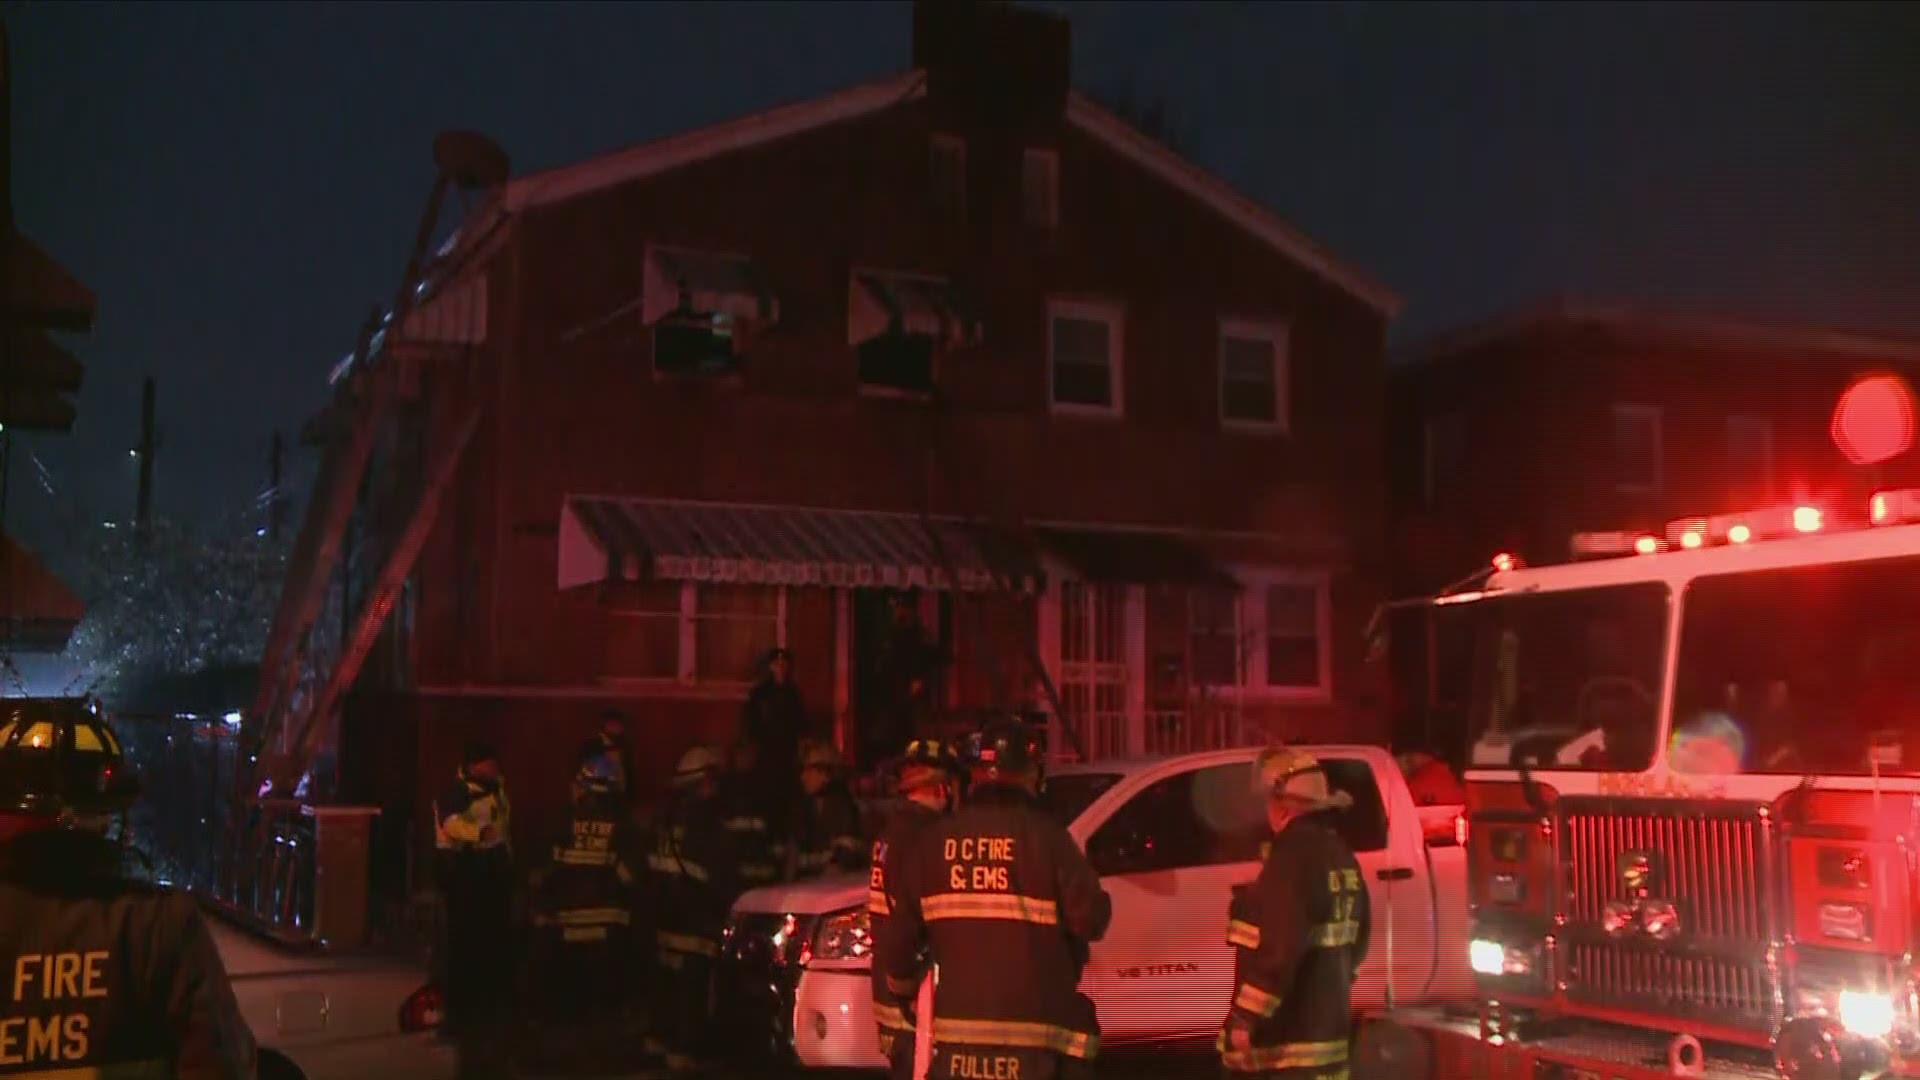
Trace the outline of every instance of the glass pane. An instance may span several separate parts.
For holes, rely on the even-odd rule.
[[[1108,407],[1112,405],[1111,375],[1108,367],[1074,363],[1056,363],[1053,375],[1053,399],[1056,403]]]
[[[696,620],[695,666],[698,680],[715,682],[751,682],[755,680],[768,652],[776,646],[776,620],[769,618],[701,618]]]
[[[932,389],[934,344],[933,338],[923,334],[894,334],[888,333],[863,343],[857,348],[859,376],[861,384],[916,393],[926,393]]]
[[[615,613],[608,615],[603,672],[609,678],[678,678],[678,665],[680,620],[677,615],[641,615]]]
[[[1344,792],[1351,797],[1353,803],[1338,814],[1336,826],[1350,848],[1357,853],[1380,850],[1387,846],[1388,826],[1386,810],[1371,767],[1365,761],[1329,759],[1322,762],[1330,791]]]
[[[1193,772],[1165,778],[1132,798],[1103,825],[1088,844],[1088,855],[1096,870],[1104,875],[1154,872],[1202,864],[1205,860],[1204,832],[1197,820],[1193,797]]]
[[[1276,687],[1314,688],[1319,687],[1319,644],[1316,637],[1269,636],[1267,651],[1267,684]]]
[[[1273,385],[1269,382],[1227,381],[1222,388],[1222,408],[1225,419],[1258,423],[1275,423],[1278,418],[1278,400]]]
[[[696,593],[696,611],[699,616],[728,616],[774,620],[778,612],[778,586],[700,586]],[[772,649],[773,643],[769,642],[767,647]]]
[[[22,748],[43,749],[50,750],[54,749],[54,727],[50,722],[40,721],[32,724],[20,738],[19,745]]]
[[[106,749],[102,743],[97,729],[90,725],[83,724],[74,726],[73,733],[74,744],[73,749],[78,752],[103,753]]]
[[[1230,382],[1258,383],[1271,388],[1274,382],[1273,343],[1269,340],[1228,337],[1222,341],[1221,371],[1223,379]]]
[[[1055,366],[1086,366],[1105,369],[1110,363],[1110,332],[1108,324],[1104,320],[1055,315],[1052,322],[1053,355]]]
[[[1289,636],[1318,636],[1318,589],[1311,585],[1290,584],[1269,586],[1266,597],[1267,626],[1269,634]]]
[[[731,334],[720,330],[709,322],[687,322],[663,321],[654,328],[654,367],[659,372],[678,375],[710,375],[731,373],[739,367]]]
[[[1076,773],[1047,777],[1041,796],[1041,806],[1063,826],[1070,826],[1089,805],[1122,777],[1118,774],[1106,773]]]
[[[1238,763],[1207,768],[1196,772],[1193,789],[1196,816],[1209,835],[1207,863],[1217,865],[1259,860],[1260,844],[1268,837],[1264,805],[1255,795],[1250,763]]]

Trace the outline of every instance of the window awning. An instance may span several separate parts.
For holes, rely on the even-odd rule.
[[[1039,544],[1074,569],[1083,580],[1106,584],[1158,584],[1195,585],[1239,589],[1238,580],[1220,563],[1194,543],[1177,535],[1136,531],[1037,527],[1033,531]]]
[[[902,514],[620,498],[570,497],[564,505],[560,527],[558,587],[565,589],[607,580],[667,579],[702,582],[987,591],[1031,591],[1042,582],[1036,560],[1008,538],[968,523]]]
[[[71,634],[85,613],[80,601],[37,557],[9,538],[0,535],[0,639],[19,651],[56,652],[64,650]]]
[[[884,272],[856,271],[849,282],[848,344],[856,346],[893,331],[926,335],[946,345],[959,345],[976,339],[980,322],[963,295],[946,281]]]
[[[698,313],[724,315],[768,325],[778,320],[778,300],[754,261],[747,258],[658,247],[647,248],[642,297],[643,321],[650,326],[682,309]]]

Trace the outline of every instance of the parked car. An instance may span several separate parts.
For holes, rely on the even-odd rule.
[[[429,985],[425,966],[369,956],[337,955],[285,947],[210,916],[208,922],[243,1013],[260,1047],[260,1080],[358,1080],[386,1076],[427,1080],[456,1075],[454,1050],[436,1037],[442,1011],[439,990]]]
[[[1254,748],[1160,758],[1070,765],[1050,772],[1043,800],[1084,847],[1113,901],[1114,917],[1105,939],[1094,945],[1080,988],[1097,1003],[1104,1044],[1161,1043],[1213,1037],[1233,1000],[1233,950],[1225,941],[1226,915],[1233,889],[1256,877],[1265,816],[1248,783]],[[729,924],[721,965],[722,1007],[741,1020],[742,1048],[809,1067],[883,1068],[870,1008],[870,962],[865,875],[843,874],[754,890],[739,898]],[[1358,975],[1353,1004],[1356,1012],[1397,1005],[1471,1000],[1465,858],[1454,837],[1459,808],[1416,807],[1400,770],[1385,749],[1327,745],[1310,749],[1325,763],[1331,785],[1354,799],[1339,820],[1367,876],[1374,914],[1372,945]]]

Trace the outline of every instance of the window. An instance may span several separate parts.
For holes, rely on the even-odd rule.
[[[657,374],[672,376],[709,376],[734,374],[740,370],[742,359],[738,347],[735,320],[726,313],[703,313],[685,312],[670,316],[653,327],[653,363]]]
[[[1049,359],[1051,400],[1056,411],[1119,415],[1122,411],[1122,313],[1110,305],[1057,301],[1049,307]]]
[[[1621,492],[1640,494],[1657,494],[1661,487],[1662,442],[1661,433],[1661,412],[1657,407],[1619,404],[1613,407],[1612,430],[1616,485]]]
[[[936,133],[930,140],[929,162],[930,174],[929,191],[934,210],[942,217],[955,222],[963,222],[966,216],[967,188],[967,144],[962,137]]]
[[[1236,687],[1242,684],[1237,594],[1229,590],[1195,588],[1188,593],[1188,622],[1192,680],[1195,685],[1210,687]]]
[[[1225,322],[1220,329],[1218,365],[1220,383],[1219,402],[1221,420],[1225,425],[1285,431],[1289,422],[1287,344],[1286,329],[1281,325],[1238,322]]]
[[[1041,806],[1063,827],[1071,827],[1075,820],[1104,793],[1123,777],[1118,773],[1069,773],[1048,777],[1041,798]]]
[[[1764,417],[1742,416],[1730,416],[1726,423],[1727,463],[1736,481],[1743,484],[1758,484],[1761,496],[1770,496],[1773,463],[1772,428],[1770,420]]]
[[[1302,690],[1319,690],[1324,686],[1321,632],[1321,588],[1311,583],[1270,584],[1265,591],[1266,641],[1265,680],[1267,687]]]
[[[1424,427],[1424,496],[1427,507],[1431,509],[1448,506],[1457,500],[1467,463],[1466,427],[1463,416],[1456,412],[1429,418]]]
[[[602,671],[606,678],[618,680],[665,680],[730,685],[751,683],[767,650],[785,643],[785,592],[778,586],[695,585],[667,580],[618,585],[608,601],[607,626]]]
[[[1098,829],[1086,847],[1095,870],[1103,875],[1134,874],[1257,861],[1261,842],[1266,839],[1264,810],[1250,783],[1250,763],[1243,762],[1184,772],[1158,781],[1134,796]]]
[[[1358,853],[1382,850],[1388,845],[1388,818],[1373,770],[1367,762],[1361,760],[1330,758],[1322,761],[1330,792],[1346,794],[1353,801],[1333,818],[1334,827],[1341,835],[1351,850]]]
[[[1057,152],[1049,149],[1027,149],[1023,157],[1023,204],[1025,221],[1028,227],[1043,231],[1051,231],[1058,227],[1059,203],[1059,160]]]
[[[935,338],[926,334],[900,332],[882,334],[860,344],[856,347],[859,381],[863,387],[906,394],[925,395],[932,392],[935,348]]]

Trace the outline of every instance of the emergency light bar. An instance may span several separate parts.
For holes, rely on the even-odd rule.
[[[1784,505],[1754,511],[1700,518],[1679,519],[1669,523],[1667,529],[1669,542],[1675,546],[1690,549],[1712,544],[1743,544],[1758,539],[1769,539],[1821,532],[1826,526],[1826,516],[1820,508],[1806,505]]]
[[[1920,487],[1879,492],[1873,495],[1870,506],[1870,520],[1874,526],[1905,524],[1920,521]]]
[[[1613,557],[1637,554],[1654,554],[1663,549],[1662,542],[1654,535],[1627,531],[1578,532],[1572,539],[1572,553],[1577,558]]]

